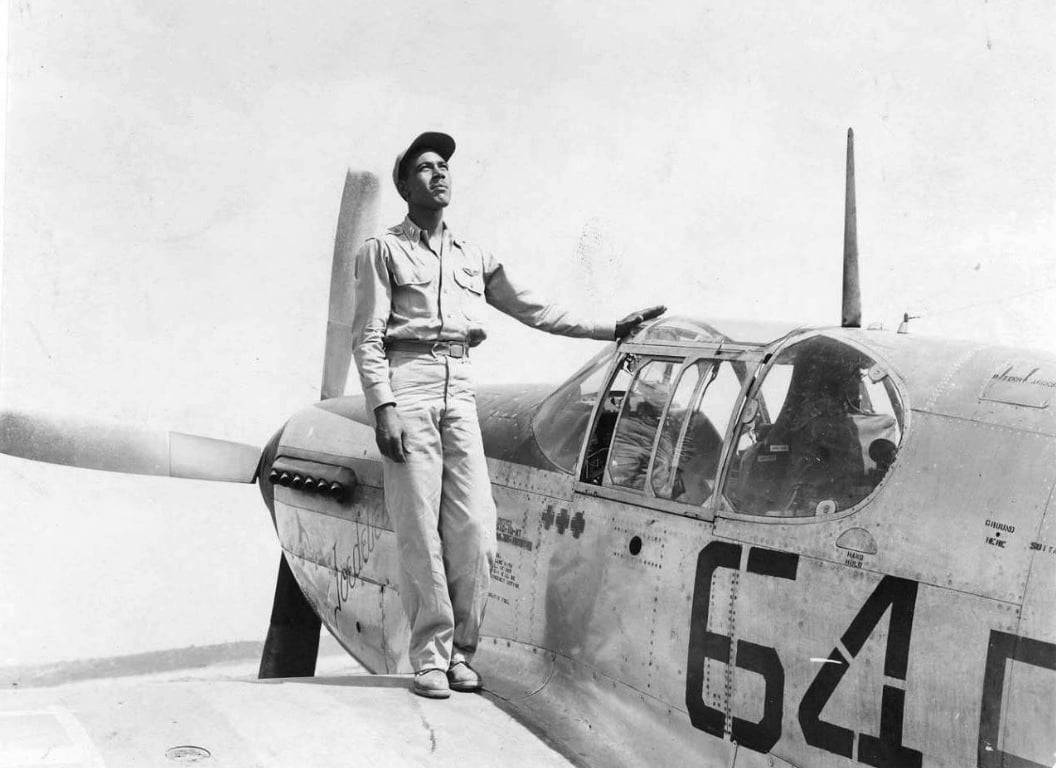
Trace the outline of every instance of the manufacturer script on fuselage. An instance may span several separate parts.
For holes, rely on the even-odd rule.
[[[980,399],[1036,408],[1044,408],[1048,407],[1056,390],[1056,372],[1051,366],[1021,361],[1012,361],[1000,365],[984,387],[980,395]]]

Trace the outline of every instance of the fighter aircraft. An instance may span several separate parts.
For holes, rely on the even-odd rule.
[[[483,387],[477,403],[498,511],[497,544],[483,645],[476,659],[491,695],[578,763],[594,766],[686,765],[911,768],[915,766],[1048,766],[1056,762],[1056,508],[1056,357],[1039,352],[860,329],[852,145],[848,136],[843,321],[839,327],[810,328],[680,317],[659,318],[623,343],[605,348],[560,386]],[[273,615],[260,676],[312,676],[321,623],[372,672],[406,672],[408,627],[400,606],[393,534],[384,507],[379,453],[361,396],[343,396],[350,362],[350,255],[373,225],[374,176],[348,174],[336,242],[321,401],[293,415],[263,449],[173,433],[158,435],[6,410],[0,422],[0,451],[23,457],[96,469],[258,483],[282,548]]]

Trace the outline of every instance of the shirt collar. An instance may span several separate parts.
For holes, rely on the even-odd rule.
[[[420,243],[423,230],[412,221],[409,216],[406,216],[402,223],[392,228],[393,232],[402,235],[413,243]],[[451,243],[457,247],[461,247],[461,239],[455,235],[444,221],[443,228],[444,237],[449,239]]]

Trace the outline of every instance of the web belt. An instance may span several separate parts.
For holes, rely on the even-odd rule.
[[[454,358],[469,357],[469,346],[467,342],[459,340],[429,341],[394,339],[385,341],[385,350],[426,353],[437,355],[444,355]]]

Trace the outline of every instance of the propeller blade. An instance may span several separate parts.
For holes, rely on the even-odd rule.
[[[91,421],[76,417],[65,417],[10,410],[0,411],[0,453],[37,461],[115,472],[246,483],[254,483],[261,449],[245,444],[176,432],[143,429]]]
[[[291,677],[312,677],[315,673],[321,625],[321,620],[305,597],[289,567],[285,556],[281,554],[270,623],[265,642],[258,674],[259,679]]]
[[[379,184],[377,177],[369,172],[357,172],[347,171],[337,227],[331,277],[329,307],[321,395],[323,400],[343,395],[352,358],[352,344],[351,329],[354,306],[354,258],[359,246],[376,230]]]

